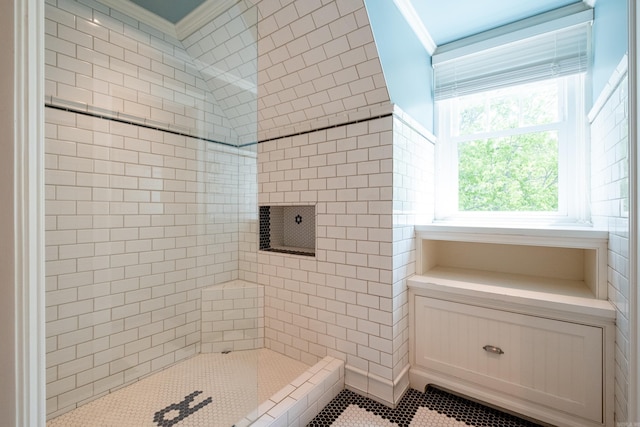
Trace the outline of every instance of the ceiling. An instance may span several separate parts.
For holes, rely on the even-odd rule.
[[[174,24],[176,24],[196,8],[207,0],[129,0],[132,2],[161,17]]]
[[[415,16],[437,47],[447,43],[510,23],[568,5],[581,2],[583,0],[536,0],[532,1],[514,0],[398,0],[393,0],[397,5],[404,4]],[[214,8],[225,0],[128,0],[136,4],[174,24],[178,23],[191,12],[206,1]]]

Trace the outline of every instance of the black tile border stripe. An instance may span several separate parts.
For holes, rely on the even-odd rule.
[[[250,145],[254,145],[255,143],[246,144],[241,146],[225,142],[203,137],[195,136],[187,133],[142,123],[102,114],[57,105],[53,104],[45,103],[45,107],[53,109],[82,115],[121,123],[140,127],[152,130],[155,130],[175,135],[187,137],[202,141],[224,145],[229,147],[238,148]]]
[[[62,106],[45,102],[44,107],[53,109],[87,116],[145,128],[169,133],[174,135],[183,136],[207,142],[214,143],[236,148],[243,148],[258,144],[317,132],[379,119],[393,116],[393,112],[365,118],[307,130],[270,138],[242,144],[233,144],[208,138],[193,135],[186,133],[158,126],[151,125],[108,115],[91,112],[85,110],[69,107]]]
[[[385,113],[385,114],[349,121],[317,128],[310,129],[305,131],[296,132],[280,136],[263,139],[258,141],[257,143],[261,143],[273,141],[317,132],[351,125],[359,123],[366,122],[379,119],[393,116],[393,113]],[[253,145],[253,143],[240,146]]]

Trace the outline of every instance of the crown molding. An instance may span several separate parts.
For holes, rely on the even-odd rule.
[[[224,12],[240,1],[238,0],[208,0],[199,6],[181,20],[175,25],[175,30],[178,40],[183,40],[210,22]]]
[[[133,18],[171,36],[176,37],[176,26],[167,20],[128,0],[101,0],[101,3],[120,12],[124,13]]]
[[[437,47],[433,39],[421,20],[418,17],[418,15],[410,1],[411,0],[392,0],[416,35],[424,47],[430,55],[433,55]]]

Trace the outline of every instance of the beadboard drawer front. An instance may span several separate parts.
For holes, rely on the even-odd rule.
[[[497,391],[597,422],[602,422],[603,412],[602,380],[603,376],[603,332],[601,328],[490,309],[447,301],[415,296],[415,352],[417,365],[493,389]],[[498,348],[505,353],[499,354]]]

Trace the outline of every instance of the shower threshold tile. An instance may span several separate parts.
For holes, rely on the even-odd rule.
[[[267,349],[234,351],[227,354],[216,353],[200,354],[57,417],[47,422],[47,427],[64,427],[121,426],[142,427],[149,426],[170,427],[175,426],[230,427],[296,378],[310,368],[305,364]]]

